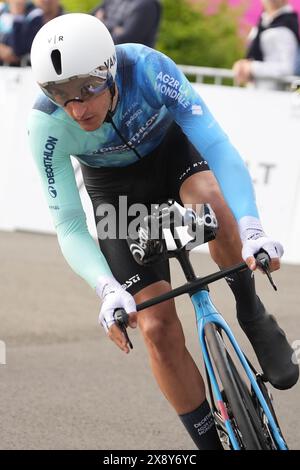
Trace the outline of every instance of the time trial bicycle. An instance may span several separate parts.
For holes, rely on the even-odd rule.
[[[172,234],[177,249],[168,250],[164,238],[156,239],[147,238],[147,230],[143,234],[143,254],[142,258],[139,251],[133,248],[138,246],[136,242],[128,238],[128,243],[135,258],[140,264],[152,264],[163,258],[175,257],[180,264],[186,277],[187,283],[164,294],[137,305],[137,312],[184,294],[189,294],[195,311],[199,340],[204,362],[211,407],[221,443],[225,449],[234,450],[288,450],[279,425],[272,402],[272,397],[267,387],[263,374],[259,373],[243,353],[228,324],[214,305],[210,297],[208,285],[234,273],[248,268],[246,264],[242,263],[200,278],[196,276],[189,258],[189,253],[185,246],[176,235],[176,226],[174,214],[174,204],[169,200],[165,207],[150,216],[158,222],[161,229],[166,218],[171,222],[168,228]],[[214,215],[209,205],[203,205],[204,215],[200,224],[198,215],[194,215],[197,224],[201,226],[204,231],[203,243],[212,240],[216,234],[216,227],[211,223],[211,219]],[[117,324],[126,336],[129,346],[133,348],[126,329],[128,325],[128,316],[124,309],[115,309],[115,319]],[[256,256],[257,263],[267,275],[272,285],[276,289],[269,270],[269,257],[264,251]]]

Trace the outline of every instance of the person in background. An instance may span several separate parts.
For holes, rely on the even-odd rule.
[[[14,20],[18,17],[26,18],[27,15],[34,9],[34,5],[30,3],[25,0],[9,0],[6,2],[1,2],[0,5],[0,65],[5,65],[20,66],[20,57],[15,52],[11,44],[11,33],[13,29]]]
[[[139,43],[150,47],[154,47],[161,16],[161,5],[160,0],[105,0],[102,4],[90,12],[104,23],[112,35],[115,44],[128,43]]]
[[[298,16],[287,0],[262,0],[264,11],[259,19],[257,26],[252,29],[249,36],[249,42],[246,59],[239,60],[234,64],[233,69],[236,81],[240,85],[252,83],[257,87],[268,89],[281,89],[283,86],[276,79],[294,74],[300,44]]]
[[[27,64],[29,61],[29,55],[32,43],[35,36],[39,29],[46,23],[52,19],[64,13],[63,8],[58,0],[35,0],[35,8],[26,17],[22,16],[16,17],[13,23],[13,27],[10,36],[10,43],[16,55],[24,58],[28,57]]]

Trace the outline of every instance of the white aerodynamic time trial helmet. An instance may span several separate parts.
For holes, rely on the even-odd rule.
[[[31,62],[33,74],[35,79],[46,95],[59,105],[64,106],[70,101],[75,100],[84,101],[92,96],[98,95],[114,82],[117,66],[116,52],[113,40],[106,26],[97,18],[91,15],[80,13],[72,13],[57,17],[47,23],[39,30],[34,39],[31,50]]]

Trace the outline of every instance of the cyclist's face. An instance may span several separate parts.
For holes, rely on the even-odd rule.
[[[76,121],[83,130],[88,131],[93,131],[99,128],[103,124],[111,103],[111,95],[109,89],[105,89],[100,95],[91,98],[83,102],[77,101],[69,101],[64,109],[70,117]]]

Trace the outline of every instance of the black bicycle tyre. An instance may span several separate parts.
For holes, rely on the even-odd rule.
[[[282,440],[286,446],[286,450],[289,450],[287,443],[283,435],[277,416],[271,399],[268,393],[268,391],[264,383],[261,380],[261,383],[258,382],[258,385],[263,395],[276,424],[280,435]],[[273,431],[269,424],[265,424],[267,428],[267,430],[273,443],[273,449],[276,450],[280,450],[280,448],[276,440],[274,437]],[[255,394],[254,399],[254,404],[258,413],[262,416],[260,419],[263,419],[264,413],[264,411],[258,399]],[[253,389],[252,390],[252,394],[254,394]]]
[[[224,343],[217,331],[215,325],[208,323],[205,327],[205,334],[208,347],[216,369],[225,392],[226,396],[239,431],[241,435],[241,439],[245,450],[264,450],[268,448],[264,441],[263,432],[260,426],[260,423],[253,404],[251,406],[243,386],[242,388],[234,376],[238,371],[232,371],[228,361],[228,352],[225,347]]]
[[[258,433],[259,438],[264,450],[274,450],[278,448],[275,442],[273,448],[272,446],[273,436],[271,442],[269,437],[264,433],[263,429],[265,426],[259,413],[257,407],[258,405],[261,409],[261,406],[256,396],[253,398],[252,394],[247,387],[246,384],[238,372],[235,365],[230,356],[228,352],[227,353],[228,361],[232,371],[234,377],[239,389],[245,391],[244,396],[245,402],[253,424]],[[261,390],[264,397],[272,415],[277,425],[279,430],[280,430],[277,418],[274,409],[270,400],[264,393],[262,390]],[[255,404],[254,399],[256,400],[257,406]]]

